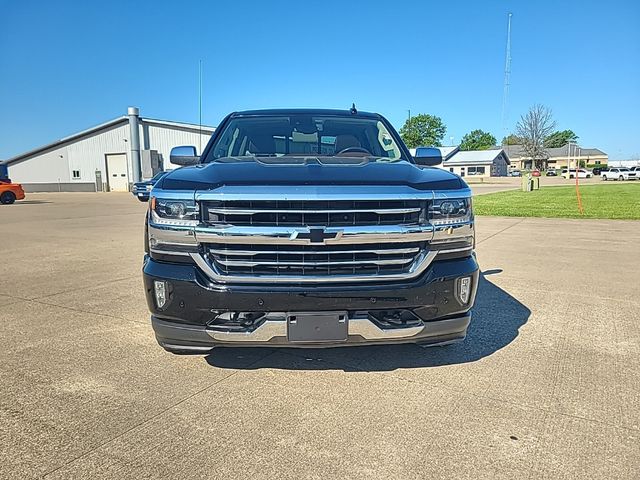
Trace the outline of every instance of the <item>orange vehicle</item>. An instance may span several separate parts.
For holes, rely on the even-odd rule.
[[[15,200],[21,200],[25,198],[25,193],[23,189],[21,184],[12,183],[9,181],[4,180],[0,180],[0,204],[11,204],[15,202]]]

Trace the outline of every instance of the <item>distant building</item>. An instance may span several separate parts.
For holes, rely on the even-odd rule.
[[[509,157],[503,149],[492,149],[488,150],[474,150],[466,151],[458,150],[445,161],[441,167],[462,176],[495,177],[507,175],[510,162]]]
[[[440,151],[443,159],[442,163],[435,166],[457,174],[463,177],[468,176],[489,177],[506,176],[508,172],[508,168],[511,160],[503,148],[484,150],[477,150],[463,151],[457,146],[445,146],[443,147],[437,147]],[[415,150],[413,148],[410,153],[415,154]]]
[[[22,183],[26,191],[128,191],[133,183],[143,178],[150,178],[156,171],[177,168],[168,162],[170,151],[174,146],[191,145],[204,148],[215,128],[187,123],[141,118],[137,108],[129,107],[128,114],[16,156],[3,162],[8,168],[8,175],[13,181]]]
[[[585,165],[608,165],[608,155],[597,148],[584,148],[574,145],[567,145],[557,148],[547,148],[548,159],[547,162],[548,168],[567,168],[567,162],[570,167],[575,167],[579,161]],[[533,163],[530,157],[526,156],[521,145],[509,145],[502,147],[507,153],[511,162],[510,169],[529,169],[533,168]]]

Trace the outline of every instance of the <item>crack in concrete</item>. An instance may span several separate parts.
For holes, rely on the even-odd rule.
[[[388,372],[392,377],[399,380],[410,383],[415,383],[441,389],[462,395],[462,396],[478,398],[484,400],[488,400],[524,409],[571,418],[584,421],[595,424],[636,433],[640,431],[640,428],[630,427],[619,425],[596,419],[545,408],[527,403],[520,403],[507,400],[486,395],[479,394],[457,389],[441,384],[437,385],[419,380],[411,379],[406,378],[393,372]],[[362,373],[370,373],[370,371],[356,366],[345,363],[341,363],[330,360],[323,360],[328,363],[342,369],[346,367]],[[305,358],[294,352],[281,351],[281,353],[298,358]]]
[[[77,461],[89,455],[95,451],[115,441],[133,431],[145,425],[169,411],[177,407],[200,394],[239,373],[242,370],[238,369],[222,378],[217,380],[203,388],[191,394],[148,418],[111,438],[104,442],[77,456],[65,463],[43,474],[40,478],[44,478]],[[247,365],[245,368],[249,368],[257,363],[274,354],[275,350],[267,353],[262,357]]]
[[[487,237],[475,243],[478,245],[504,232],[509,229],[518,225],[524,222],[528,218],[523,218],[518,221]]]

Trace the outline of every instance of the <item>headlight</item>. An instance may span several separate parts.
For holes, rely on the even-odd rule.
[[[457,199],[438,199],[433,201],[429,207],[429,220],[432,225],[452,225],[465,223],[471,220],[471,198],[459,198]]]
[[[197,205],[194,200],[155,197],[151,197],[150,207],[153,223],[170,225],[193,226],[198,224],[198,218],[199,214]]]

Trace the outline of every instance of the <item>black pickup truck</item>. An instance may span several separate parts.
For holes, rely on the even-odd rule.
[[[206,352],[219,345],[316,347],[392,343],[449,344],[465,339],[478,284],[478,267],[474,254],[474,224],[470,189],[460,177],[442,169],[425,166],[433,163],[433,153],[418,149],[414,158],[389,122],[379,115],[352,110],[263,110],[231,113],[224,119],[199,157],[194,147],[175,147],[170,162],[185,166],[163,176],[153,187],[146,221],[143,278],[153,328],[159,344],[171,353]]]

